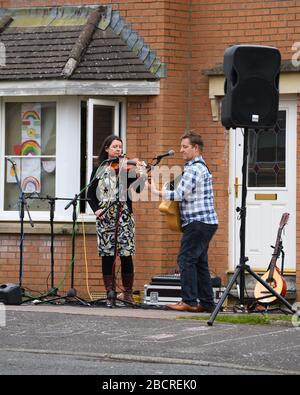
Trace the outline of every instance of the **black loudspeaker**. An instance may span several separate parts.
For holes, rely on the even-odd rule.
[[[279,100],[279,81],[281,57],[279,50],[273,47],[250,45],[236,45],[226,49],[224,54],[225,96],[222,102],[222,108],[221,115],[222,123],[227,129],[239,127],[256,128],[273,128],[277,120]]]
[[[22,292],[20,286],[13,284],[7,283],[9,284],[1,284],[0,287],[0,303],[3,303],[7,305],[20,305],[22,302]]]

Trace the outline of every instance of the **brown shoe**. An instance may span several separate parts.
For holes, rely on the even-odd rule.
[[[198,312],[198,306],[192,306],[187,304],[182,301],[175,304],[172,304],[166,305],[167,308],[173,310],[180,311],[197,312]]]
[[[214,307],[207,307],[200,305],[197,307],[197,311],[201,313],[205,312],[210,313],[214,311]]]

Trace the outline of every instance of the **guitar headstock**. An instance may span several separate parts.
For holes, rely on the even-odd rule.
[[[291,214],[288,213],[283,213],[281,219],[280,224],[279,226],[281,230],[287,223],[289,219],[289,215]]]

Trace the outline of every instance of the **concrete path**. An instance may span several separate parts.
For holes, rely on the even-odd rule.
[[[174,374],[180,375],[193,374],[300,374],[300,327],[289,325],[244,325],[216,323],[211,327],[205,322],[190,319],[194,314],[162,310],[128,308],[122,307],[111,309],[103,307],[90,307],[63,305],[22,305],[20,306],[5,306],[5,325],[0,326],[0,374],[131,374]],[[180,316],[188,319],[176,319]]]

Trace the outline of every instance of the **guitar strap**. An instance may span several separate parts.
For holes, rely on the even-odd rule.
[[[174,185],[176,181],[177,180],[181,180],[179,179],[183,176],[184,172],[184,170],[181,175],[182,176],[176,176],[178,177],[174,180],[170,182],[169,187],[170,190],[174,190]],[[198,160],[193,163],[193,164],[198,163],[200,163],[206,167],[209,173],[210,175],[211,173],[208,167],[204,162],[205,161],[199,160]]]
[[[200,163],[205,166],[210,174],[211,174],[211,173],[208,167],[204,162],[204,161],[199,160],[194,162],[195,163]],[[182,175],[184,173],[183,171]]]
[[[199,160],[197,161],[196,161],[192,164],[200,163],[206,167],[210,175],[211,173],[208,167],[204,162],[204,161]],[[181,178],[183,176],[184,172],[184,170],[181,175]]]

